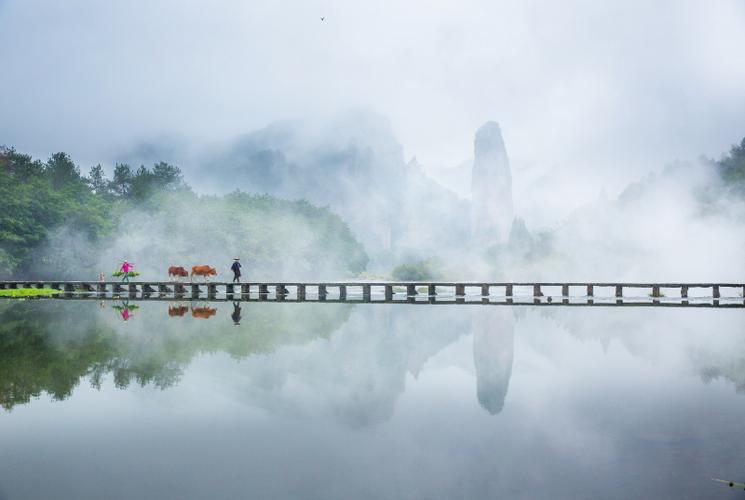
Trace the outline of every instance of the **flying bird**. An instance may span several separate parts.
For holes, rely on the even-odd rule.
[[[320,17],[320,19],[321,21],[325,21],[325,17]]]

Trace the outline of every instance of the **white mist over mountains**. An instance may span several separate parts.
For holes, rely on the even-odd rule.
[[[190,184],[201,194],[225,193],[238,189],[327,205],[348,223],[370,254],[372,272],[384,272],[397,263],[438,258],[445,274],[452,277],[556,279],[743,279],[742,203],[718,191],[703,205],[701,191],[717,189],[709,167],[694,160],[701,154],[716,158],[745,135],[745,6],[736,0],[704,4],[694,0],[650,4],[642,1],[583,2],[420,1],[365,4],[327,0],[272,2],[213,1],[209,7],[172,0],[113,4],[84,0],[64,3],[35,0],[0,1],[0,56],[8,69],[0,80],[0,143],[41,158],[66,150],[84,171],[100,162],[110,171],[117,160],[146,165],[165,160],[183,168]],[[488,132],[485,142],[499,146],[479,151],[476,130],[492,121],[499,124],[499,134]]]
[[[199,192],[224,193],[237,189],[292,199],[304,198],[319,206],[328,206],[348,223],[371,257],[370,272],[386,274],[395,264],[420,260],[435,260],[444,277],[481,279],[648,280],[736,280],[745,270],[740,256],[745,246],[745,204],[722,189],[712,166],[705,161],[669,162],[660,173],[640,178],[612,197],[599,190],[592,201],[581,204],[562,186],[583,181],[582,177],[568,177],[553,168],[536,175],[536,169],[512,166],[508,146],[496,121],[488,121],[473,132],[472,157],[450,167],[468,189],[457,192],[445,185],[414,157],[408,160],[387,119],[374,113],[349,112],[327,120],[296,120],[275,123],[222,145],[188,148],[157,149],[157,143],[145,144],[120,160],[146,164],[158,158],[187,166],[187,179]]]

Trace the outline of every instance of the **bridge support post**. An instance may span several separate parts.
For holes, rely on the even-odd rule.
[[[281,284],[276,284],[275,287],[275,296],[278,301],[282,301],[285,300],[287,293],[287,289]]]
[[[569,302],[569,286],[565,284],[563,285],[562,286],[562,303],[564,304],[568,304]]]
[[[393,286],[391,285],[385,285],[384,288],[384,300],[387,301],[392,301],[393,299]]]
[[[191,296],[194,298],[198,298],[201,292],[200,287],[200,285],[194,283],[192,284],[191,285]]]
[[[543,295],[540,284],[534,284],[533,287],[533,293],[534,301],[533,299],[534,304],[538,304],[540,303],[540,299]]]
[[[260,284],[258,285],[259,291],[259,299],[262,300],[267,300],[268,298],[268,285],[266,284]]]
[[[513,284],[506,284],[505,287],[505,292],[506,302],[508,303],[512,303],[513,301]]]
[[[615,290],[615,296],[617,300],[615,301],[619,304],[623,302],[622,297],[623,299],[623,287],[620,285],[616,285]]]
[[[105,294],[106,292],[106,283],[102,282],[99,282],[97,285],[97,292],[100,294]]]
[[[305,301],[306,299],[306,286],[303,284],[298,284],[296,293],[297,295],[297,299],[300,301]]]
[[[362,287],[363,297],[363,301],[366,302],[370,302],[371,298],[371,285],[365,283]]]
[[[239,286],[241,286],[241,294],[244,295],[249,295],[250,293],[250,284],[248,283],[243,283]]]
[[[481,293],[482,297],[488,297],[490,294],[490,286],[487,284],[482,284],[481,287]]]
[[[456,284],[455,287],[455,295],[458,296],[465,296],[465,285],[463,284]]]
[[[230,283],[226,285],[226,293],[231,295],[234,294],[235,290],[235,285],[231,283]]]
[[[414,302],[416,301],[416,297],[418,294],[417,288],[415,284],[407,284],[406,287],[407,302]]]
[[[719,299],[720,297],[720,289],[719,285],[713,285],[712,288],[712,295],[714,299]]]
[[[690,302],[688,301],[689,287],[686,285],[682,285],[681,288],[681,293],[680,291],[682,302],[683,304],[687,304]]]
[[[661,297],[659,285],[653,285],[652,290],[652,294],[653,302],[655,303],[659,303],[659,298]]]
[[[346,285],[339,285],[338,290],[339,288],[339,300],[343,301],[347,299],[347,289]]]
[[[319,284],[318,287],[318,299],[324,302],[327,298],[327,288],[325,284]]]

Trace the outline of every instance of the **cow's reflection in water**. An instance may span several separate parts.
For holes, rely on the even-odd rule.
[[[191,311],[192,317],[196,318],[207,319],[217,314],[217,308],[213,308],[206,305],[202,307],[196,307],[192,306]]]
[[[189,306],[185,305],[169,305],[168,309],[168,313],[169,317],[181,317],[185,315],[189,310]]]
[[[210,317],[215,316],[217,312],[217,308],[210,307],[207,305],[199,306],[180,304],[172,304],[168,306],[168,317],[183,317],[190,311],[193,318],[209,319]]]

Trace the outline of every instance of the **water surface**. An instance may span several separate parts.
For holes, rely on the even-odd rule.
[[[740,498],[744,496],[709,478],[745,480],[745,314],[742,310],[444,305],[281,303],[191,303],[38,300],[0,304],[0,499],[53,498],[75,499],[320,498]]]

